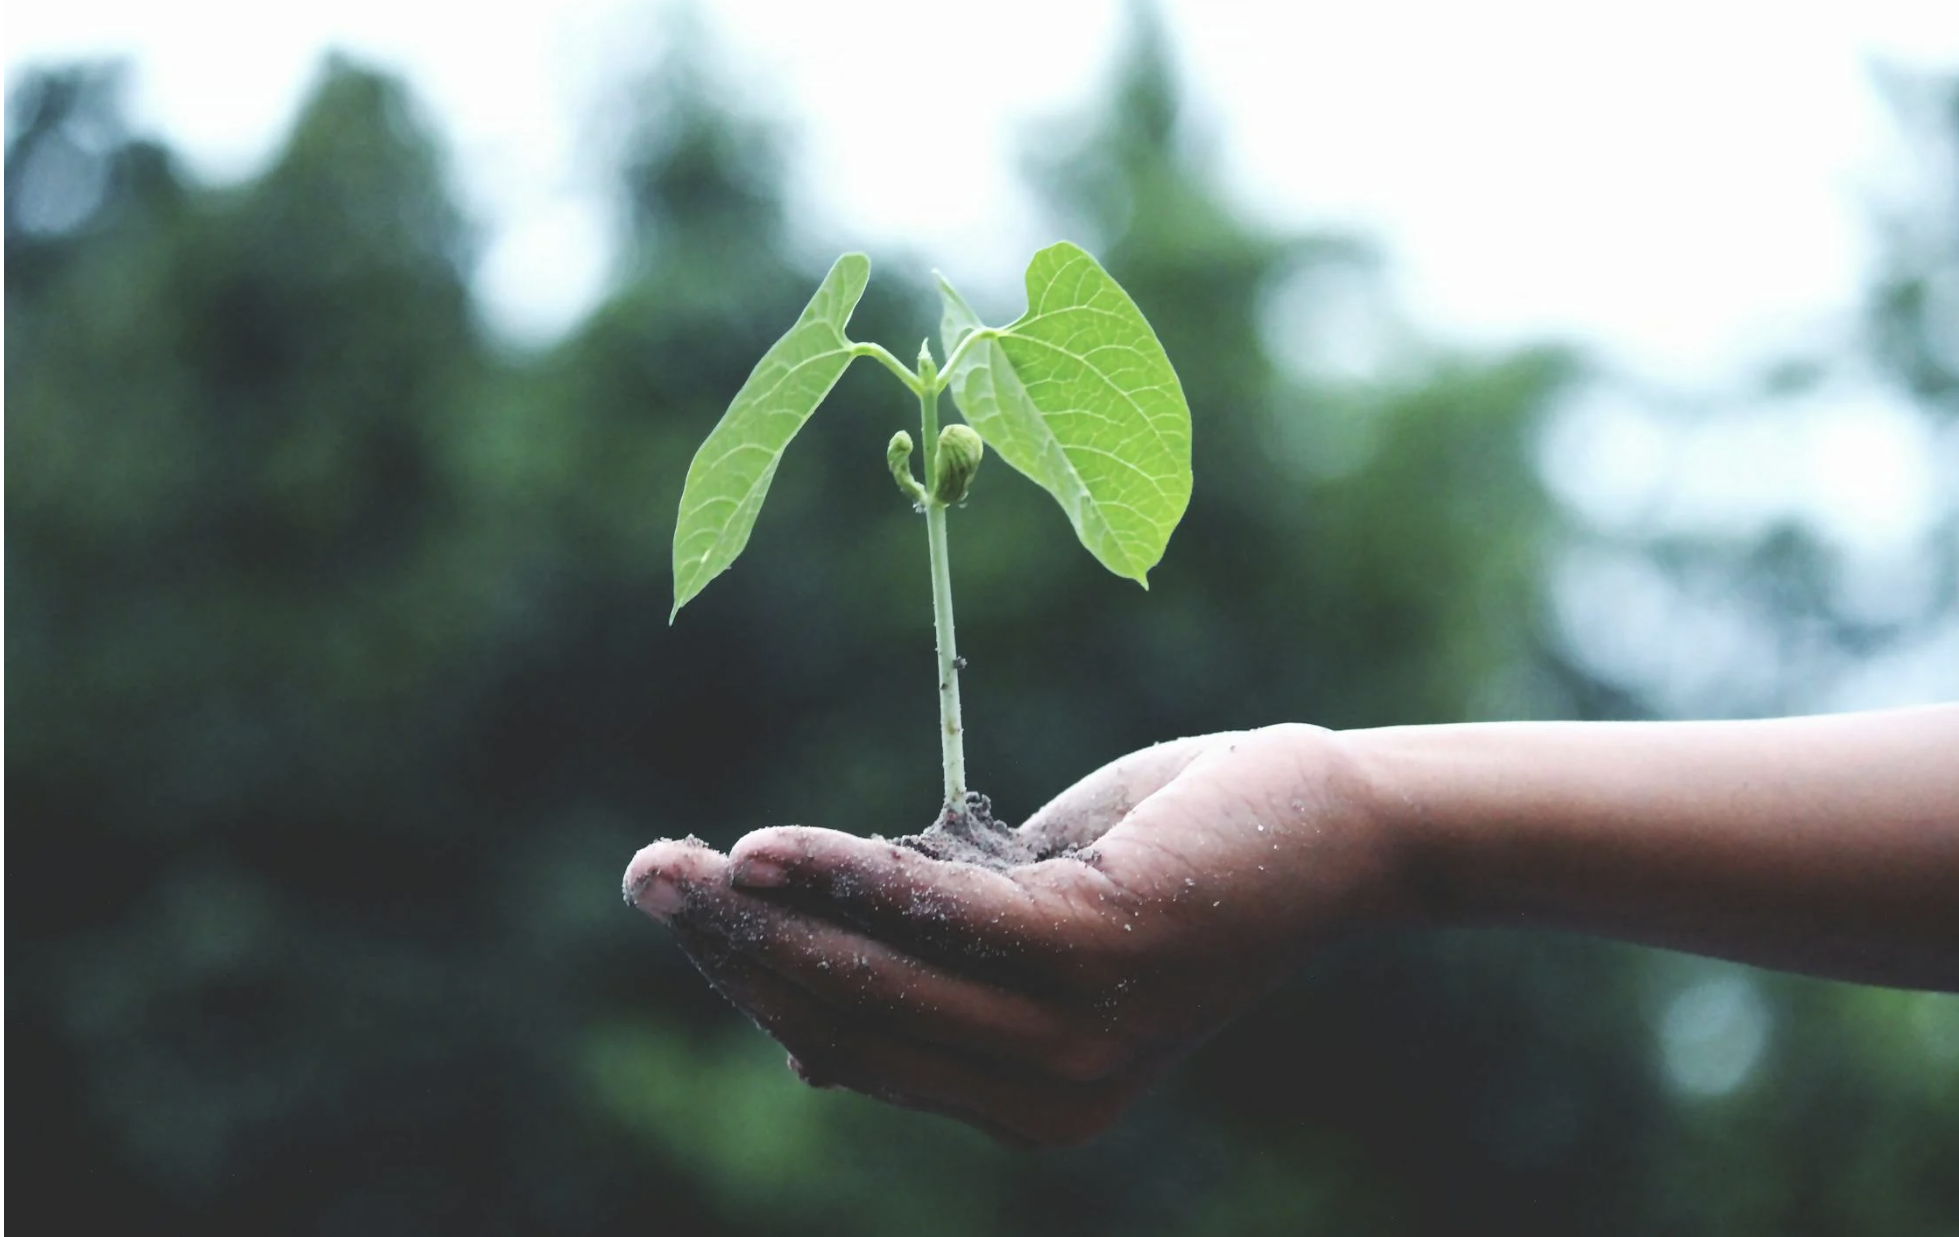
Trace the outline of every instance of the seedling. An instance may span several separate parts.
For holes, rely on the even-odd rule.
[[[959,682],[947,540],[947,509],[964,502],[987,446],[1055,497],[1085,548],[1110,571],[1144,585],[1187,506],[1191,485],[1189,408],[1167,355],[1135,303],[1087,252],[1064,241],[1037,252],[1026,271],[1027,312],[1006,327],[987,327],[941,275],[943,369],[925,340],[913,370],[878,344],[852,341],[844,331],[868,281],[870,261],[856,252],[838,259],[793,327],[762,357],[692,461],[685,481],[673,547],[674,615],[743,551],[784,450],[855,358],[870,357],[894,374],[919,402],[924,481],[911,473],[912,438],[900,429],[887,444],[887,464],[900,491],[925,518],[937,644],[946,820],[964,820],[967,808]],[[966,423],[940,426],[938,396],[949,390]]]

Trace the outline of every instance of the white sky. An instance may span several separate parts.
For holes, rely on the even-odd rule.
[[[1903,173],[1886,114],[1868,81],[1874,59],[1920,67],[1959,66],[1959,9],[1948,0],[1872,0],[1840,5],[1665,0],[1615,8],[1519,1],[1295,3],[1167,0],[1166,15],[1199,118],[1243,200],[1276,222],[1360,224],[1387,241],[1407,307],[1422,325],[1477,342],[1551,333],[1583,336],[1644,371],[1695,377],[1847,311],[1867,260],[1869,201]],[[406,0],[246,3],[235,0],[67,0],[9,6],[5,34],[9,76],[23,60],[77,55],[130,57],[135,110],[214,177],[256,169],[289,121],[324,47],[341,46],[408,73],[453,141],[464,191],[491,240],[478,285],[493,321],[520,338],[547,338],[587,308],[600,289],[609,257],[599,120],[620,75],[655,60],[662,24],[651,0],[567,0],[495,8]],[[989,0],[985,6],[898,4],[883,0],[715,0],[697,9],[732,55],[732,77],[755,110],[792,121],[803,198],[837,242],[911,248],[970,285],[1009,289],[1040,225],[1011,168],[1018,138],[1091,98],[1124,25],[1120,0]],[[901,160],[958,142],[963,185],[911,175]]]

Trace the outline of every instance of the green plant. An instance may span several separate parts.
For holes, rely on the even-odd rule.
[[[915,371],[877,344],[851,341],[844,331],[869,279],[869,259],[853,252],[838,259],[793,327],[764,354],[692,461],[685,481],[673,546],[674,615],[714,577],[728,568],[745,546],[782,454],[854,359],[871,357],[893,373],[919,400],[925,481],[911,473],[912,439],[902,429],[888,442],[887,463],[900,490],[926,518],[938,653],[944,783],[948,812],[963,817],[967,792],[946,526],[946,509],[965,500],[986,445],[1056,498],[1084,546],[1111,571],[1145,586],[1187,504],[1191,488],[1189,409],[1169,359],[1133,300],[1086,251],[1064,241],[1037,252],[1026,271],[1027,312],[1006,327],[987,327],[941,276],[943,369],[935,362],[929,338],[921,344]],[[967,423],[939,426],[938,397],[948,389]]]

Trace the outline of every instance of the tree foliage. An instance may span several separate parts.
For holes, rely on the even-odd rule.
[[[614,296],[561,345],[517,358],[486,342],[469,305],[470,229],[448,184],[442,147],[401,82],[332,61],[270,170],[238,186],[203,186],[122,122],[113,73],[50,71],[18,84],[6,156],[11,1165],[20,1199],[48,1192],[74,1231],[715,1233],[1451,1231],[1935,1232],[1959,1207],[1932,1149],[1959,1141],[1959,1027],[1949,1000],[1743,975],[1773,1020],[1764,1064],[1728,1094],[1676,1094],[1658,1064],[1672,994],[1735,976],[1624,948],[1503,934],[1361,943],[1329,955],[1101,1146],[1049,1159],[1006,1155],[948,1124],[794,1086],[774,1051],[615,898],[619,869],[640,842],[694,831],[722,845],[750,827],[791,820],[901,833],[937,808],[923,563],[878,458],[907,409],[880,374],[849,372],[776,475],[753,566],[697,600],[698,620],[667,630],[667,543],[688,457],[820,274],[783,228],[778,161],[763,136],[681,75],[621,173],[638,247]],[[1011,818],[1117,752],[1177,734],[1295,719],[1340,726],[1461,719],[1541,661],[1540,556],[1557,518],[1532,469],[1533,427],[1580,369],[1564,352],[1413,353],[1377,381],[1304,380],[1276,362],[1260,317],[1281,283],[1356,260],[1346,239],[1274,233],[1247,222],[1184,145],[1173,74],[1146,29],[1097,121],[1034,161],[1056,212],[1149,311],[1199,422],[1190,512],[1146,594],[1084,564],[1034,486],[997,486],[962,525],[958,570],[975,780]],[[865,339],[916,337],[937,318],[927,281],[905,267],[868,288],[853,323]],[[1908,276],[1885,293],[1899,341],[1917,320]],[[1913,360],[1900,371],[1937,401],[1943,380]]]

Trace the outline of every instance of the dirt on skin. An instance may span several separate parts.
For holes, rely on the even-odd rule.
[[[968,791],[962,813],[947,802],[936,821],[922,833],[897,838],[894,843],[935,859],[973,864],[998,871],[1079,852],[1079,844],[1073,839],[1038,838],[994,819],[988,797]]]

